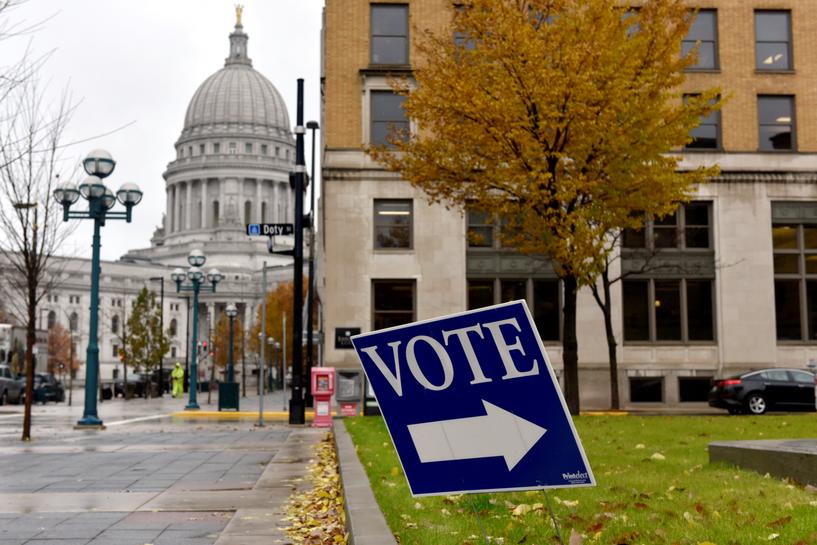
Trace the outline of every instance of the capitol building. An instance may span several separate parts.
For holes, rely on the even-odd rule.
[[[199,339],[207,340],[228,303],[236,304],[243,324],[249,329],[261,300],[261,267],[267,262],[268,291],[278,282],[292,278],[292,258],[268,253],[265,238],[249,239],[244,224],[252,222],[288,223],[293,221],[294,195],[288,179],[295,160],[295,142],[286,105],[277,88],[263,75],[254,69],[248,53],[248,37],[239,18],[229,38],[229,53],[222,68],[203,81],[189,101],[180,135],[175,144],[176,156],[163,174],[166,184],[166,213],[150,240],[151,247],[129,251],[118,260],[101,262],[99,321],[100,377],[104,382],[123,376],[119,354],[124,325],[139,291],[146,286],[159,296],[164,283],[164,323],[171,336],[171,348],[164,365],[167,369],[176,361],[185,361],[188,349],[187,331],[192,325],[192,294],[177,294],[170,276],[174,267],[188,268],[186,257],[194,248],[202,248],[207,258],[205,270],[216,267],[225,275],[215,294],[200,294]],[[53,257],[49,266],[59,275],[58,288],[45,296],[38,307],[37,329],[44,332],[60,322],[74,337],[78,359],[83,362],[78,377],[84,377],[84,355],[88,343],[91,259]],[[199,365],[200,374],[209,376],[209,361],[205,358]],[[292,240],[276,239],[276,245],[292,246]],[[44,358],[38,358],[37,372],[44,371]],[[236,356],[240,372],[241,355]]]

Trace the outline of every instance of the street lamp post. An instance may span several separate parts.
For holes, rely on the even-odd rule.
[[[104,179],[112,173],[116,164],[111,155],[105,150],[97,149],[90,152],[83,161],[83,166],[88,176],[78,187],[69,181],[61,184],[53,191],[53,198],[63,206],[63,222],[72,219],[94,219],[92,251],[89,338],[86,360],[85,403],[83,417],[77,424],[78,428],[91,427],[95,428],[102,427],[103,421],[98,417],[96,394],[99,378],[98,314],[99,306],[100,250],[100,229],[108,219],[116,219],[131,222],[132,210],[142,199],[143,194],[136,184],[130,183],[123,184],[115,195],[110,188],[105,185]],[[71,211],[70,208],[81,196],[88,201],[88,211]],[[110,212],[117,200],[125,207],[125,211]]]
[[[229,340],[226,383],[219,383],[219,410],[228,409],[239,410],[239,384],[235,382],[234,371],[234,321],[239,312],[233,303],[226,307],[225,312],[229,319]]]
[[[315,250],[315,225],[316,221],[315,206],[315,187],[316,183],[315,170],[315,131],[320,128],[317,121],[308,121],[306,127],[312,132],[311,149],[311,168],[310,173],[312,177],[310,185],[310,219],[308,276],[309,286],[308,291],[307,332],[307,361],[305,375],[305,387],[304,402],[306,407],[313,407],[313,400],[311,386],[311,369],[313,365],[313,325],[315,278],[314,254]]]
[[[227,383],[234,383],[234,321],[238,313],[236,306],[233,304],[229,304],[226,309],[225,312],[229,319],[229,344],[228,351],[227,374]]]
[[[217,284],[223,279],[223,275],[215,268],[211,269],[206,278],[210,285],[203,285],[205,281],[205,275],[201,269],[206,261],[206,257],[200,249],[193,249],[187,259],[190,266],[187,272],[180,268],[176,268],[171,275],[171,279],[176,283],[176,292],[193,292],[193,331],[191,343],[191,359],[189,379],[189,401],[184,410],[196,410],[200,408],[196,400],[197,388],[197,377],[198,373],[197,362],[198,329],[199,323],[198,317],[199,293],[215,293]],[[189,280],[190,284],[183,284],[185,279]]]

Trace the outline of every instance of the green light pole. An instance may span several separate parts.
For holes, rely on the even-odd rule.
[[[229,304],[226,308],[225,312],[229,319],[229,342],[227,368],[227,383],[231,384],[235,382],[234,377],[234,321],[238,313],[237,307],[233,304]]]
[[[141,201],[143,194],[136,184],[130,183],[123,184],[114,196],[112,190],[106,186],[103,180],[113,172],[116,164],[111,155],[105,150],[97,149],[90,152],[83,161],[83,168],[89,176],[78,186],[70,182],[61,183],[53,192],[54,199],[63,206],[63,221],[74,219],[94,219],[92,250],[89,339],[86,357],[86,371],[84,411],[82,419],[78,421],[77,427],[100,428],[103,424],[97,413],[97,394],[99,379],[98,313],[99,301],[100,253],[100,228],[110,219],[131,221],[132,208]],[[88,211],[70,211],[70,207],[79,200],[80,195],[88,201]],[[125,207],[125,211],[110,212],[117,200]]]
[[[207,276],[210,286],[204,285],[205,276],[201,269],[206,261],[206,257],[200,249],[193,249],[187,259],[190,266],[187,272],[180,268],[176,268],[171,275],[171,279],[176,283],[176,292],[193,292],[193,328],[191,344],[191,359],[189,379],[189,401],[184,410],[196,410],[200,408],[196,400],[197,388],[197,350],[199,321],[198,316],[198,301],[199,293],[215,293],[217,284],[223,279],[223,275],[215,268],[211,269]],[[186,278],[191,282],[186,285],[182,284]]]

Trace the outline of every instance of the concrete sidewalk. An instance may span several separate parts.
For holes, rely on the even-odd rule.
[[[75,408],[49,406],[35,414],[34,442],[26,443],[0,437],[0,545],[147,545],[250,545],[289,542],[279,530],[289,494],[305,485],[306,462],[313,457],[313,446],[325,436],[326,431],[274,423],[259,429],[250,422],[194,422],[162,416],[162,411],[171,411],[180,400],[165,400],[111,401],[100,405],[100,414],[109,426],[105,431],[74,431],[69,427],[76,420]]]

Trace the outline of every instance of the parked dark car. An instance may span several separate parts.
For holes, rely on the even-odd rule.
[[[65,399],[65,392],[62,383],[55,378],[53,374],[48,373],[44,374],[35,374],[34,379],[34,396],[32,401],[44,404],[50,401],[55,402],[63,402]],[[21,402],[25,401],[26,378],[22,376],[19,380],[21,391]]]
[[[14,377],[14,375],[8,365],[0,365],[0,405],[3,405],[7,403],[19,403],[21,398],[20,382]]]
[[[728,410],[730,414],[740,414],[745,413],[759,415],[769,410],[794,411],[815,411],[815,394],[817,390],[817,380],[812,372],[799,369],[764,369],[748,372],[713,381],[713,385],[708,396],[710,406]]]
[[[150,373],[129,373],[127,378],[128,388],[130,389],[132,397],[144,397],[147,388],[152,396],[158,395],[159,374],[159,370],[155,370]],[[113,394],[117,397],[124,396],[125,390],[125,382],[122,377],[114,381],[114,390]],[[162,377],[164,384],[164,393],[169,392],[171,387],[171,379],[169,370],[163,370]]]

